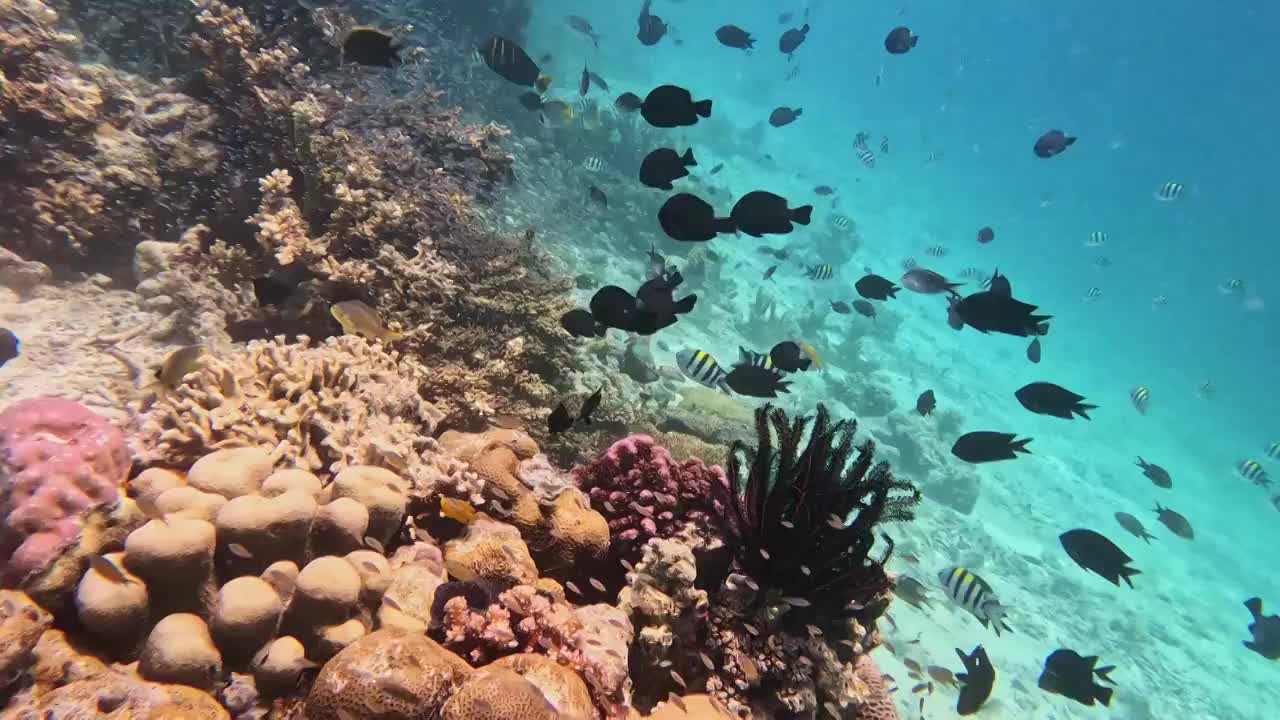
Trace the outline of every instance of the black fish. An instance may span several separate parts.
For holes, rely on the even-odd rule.
[[[659,16],[650,14],[651,0],[644,0],[638,20],[638,28],[637,37],[641,43],[647,46],[656,45],[666,33],[668,28],[664,21]]]
[[[544,101],[541,94],[535,91],[531,90],[520,95],[518,100],[523,107],[530,111],[537,111],[541,109]]]
[[[1017,434],[989,431],[974,431],[961,436],[953,445],[952,452],[956,457],[971,463],[982,463],[1015,459],[1019,452],[1031,454],[1025,447],[1033,439],[1015,440]]]
[[[676,315],[691,312],[696,302],[696,295],[689,295],[677,302],[673,298],[673,290],[683,281],[678,272],[668,276],[651,279],[641,286],[635,297],[619,286],[607,286],[599,290],[591,299],[590,308],[593,318],[601,324],[641,335],[650,335],[677,322]]]
[[[725,377],[725,381],[729,388],[740,395],[765,398],[775,398],[779,392],[789,393],[788,387],[790,383],[782,380],[782,376],[772,370],[748,365],[737,365]]]
[[[585,64],[580,78],[579,91],[580,96],[585,96],[589,92],[591,83],[591,75],[588,68]]]
[[[670,197],[660,209],[658,215],[661,227],[672,239],[688,242],[698,242],[710,240],[720,233],[733,233],[736,228],[731,218],[717,218],[711,205],[691,194],[682,193]]]
[[[1038,364],[1041,359],[1041,344],[1039,336],[1037,335],[1028,346],[1026,353],[1027,358],[1030,362]]]
[[[602,398],[603,387],[601,387],[586,399],[581,407],[577,421],[588,426],[592,424],[591,414],[598,408]]]
[[[1275,660],[1280,658],[1280,615],[1263,616],[1263,601],[1256,596],[1245,601],[1245,605],[1253,615],[1253,622],[1247,627],[1254,638],[1250,641],[1242,641],[1245,647],[1269,659]]]
[[[1041,158],[1050,158],[1059,154],[1077,141],[1076,137],[1067,135],[1061,130],[1054,129],[1046,132],[1036,140],[1033,150],[1035,155]]]
[[[20,342],[18,337],[10,330],[6,328],[0,328],[0,367],[3,367],[7,362],[16,358],[20,355]]]
[[[824,185],[820,185],[814,188],[815,194],[822,196],[828,196],[834,193],[835,189],[830,186]]]
[[[1095,409],[1097,406],[1080,402],[1085,398],[1058,385],[1046,382],[1033,382],[1021,388],[1014,394],[1024,408],[1032,412],[1070,420],[1077,414],[1088,420],[1087,411]]]
[[[765,234],[787,234],[793,230],[793,222],[803,225],[809,225],[812,206],[806,205],[789,210],[786,198],[764,191],[753,191],[739,199],[733,208],[730,215],[738,230],[754,237],[760,237]]]
[[[874,305],[866,300],[858,299],[853,301],[852,307],[861,315],[868,318],[875,319],[876,317],[876,311]]]
[[[634,112],[639,110],[643,104],[643,99],[631,92],[625,92],[616,99],[614,104],[617,109],[627,112]]]
[[[762,279],[765,280],[769,280],[777,270],[778,265],[771,265],[765,272]]]
[[[797,343],[790,341],[783,341],[778,343],[770,350],[769,357],[774,368],[787,372],[807,371],[812,366],[812,359],[805,355]]]
[[[962,285],[962,283],[951,283],[948,279],[936,272],[923,268],[912,266],[903,276],[901,280],[903,286],[912,291],[923,294],[955,293],[954,288]]]
[[[571,428],[574,422],[574,419],[567,409],[562,400],[553,410],[548,418],[548,429],[550,434],[556,434],[561,433]]]
[[[909,28],[900,26],[890,31],[884,41],[885,49],[891,54],[905,54],[917,45],[919,37],[913,34]]]
[[[988,226],[980,229],[977,234],[977,241],[982,244],[993,242],[995,236],[992,228]]]
[[[1040,330],[1044,322],[1053,316],[1033,314],[1038,307],[989,291],[982,291],[965,297],[953,306],[956,313],[966,324],[983,333],[995,332],[1017,336],[1044,335]]]
[[[655,127],[669,128],[695,125],[699,117],[710,118],[712,110],[712,100],[694,101],[689,91],[675,85],[662,85],[652,90],[646,97],[641,106],[640,111],[645,120]]]
[[[802,108],[790,108],[782,106],[772,110],[769,119],[769,124],[774,127],[781,127],[789,124],[795,121],[802,113]]]
[[[852,310],[850,305],[843,301],[832,301],[830,304],[833,311],[840,314],[849,314]]]
[[[789,60],[791,55],[804,41],[810,28],[807,23],[800,28],[787,30],[780,36],[779,43],[779,48],[781,52],[788,55]]]
[[[1157,515],[1157,519],[1176,535],[1182,538],[1190,540],[1194,540],[1194,531],[1186,517],[1168,508],[1163,507],[1157,502],[1156,506],[1153,510]]]
[[[601,189],[594,185],[589,186],[588,196],[590,201],[595,204],[603,208],[607,208],[608,206],[607,196]]]
[[[478,50],[482,59],[489,68],[508,81],[518,85],[535,88],[540,92],[545,92],[551,82],[551,77],[542,74],[537,65],[519,45],[501,36],[491,36]]]
[[[595,321],[606,326],[625,330],[629,328],[632,316],[636,308],[636,299],[626,290],[618,286],[610,285],[598,290],[593,296],[589,304],[590,313]]]
[[[1156,486],[1167,489],[1172,488],[1173,484],[1170,473],[1162,467],[1153,463],[1147,463],[1140,455],[1137,459],[1137,465],[1142,469],[1144,476],[1150,479]]]
[[[921,394],[917,399],[916,408],[917,412],[922,416],[927,416],[931,414],[936,407],[936,399],[933,389],[928,389]]]
[[[709,173],[709,175],[714,175],[718,173],[723,169],[724,165],[723,163],[719,163],[713,167]]]
[[[608,83],[599,75],[594,72],[587,72],[592,83],[598,86],[602,91],[607,92],[610,90]]]
[[[1060,542],[1070,557],[1081,567],[1097,574],[1118,587],[1121,578],[1132,588],[1134,587],[1130,577],[1141,573],[1137,569],[1126,567],[1133,559],[1106,537],[1095,531],[1084,529],[1074,529],[1060,535]]]
[[[342,53],[344,59],[367,66],[393,67],[402,63],[398,54],[400,49],[396,44],[393,36],[376,28],[365,26],[352,28],[343,40]]]
[[[1113,684],[1108,675],[1116,666],[1094,667],[1098,661],[1098,656],[1082,657],[1072,649],[1057,649],[1046,658],[1043,671],[1038,680],[1038,686],[1047,692],[1064,696],[1084,705],[1094,706],[1095,700],[1108,707],[1113,693],[1113,689],[1096,683],[1093,678],[1095,674],[1102,680]]]
[[[715,34],[720,43],[731,48],[748,50],[753,48],[755,39],[746,31],[734,25],[724,25],[717,30]]]
[[[1113,515],[1121,527],[1136,537],[1142,539],[1149,544],[1149,539],[1155,539],[1155,537],[1147,532],[1145,528],[1137,518],[1130,514],[1123,512],[1117,512]]]
[[[691,147],[683,156],[678,154],[676,150],[669,148],[659,148],[648,154],[644,159],[640,167],[639,176],[642,183],[650,187],[666,190],[673,190],[672,181],[688,176],[689,172],[687,168],[698,164],[695,159]]]
[[[1001,274],[997,267],[988,283],[987,291],[1006,297],[1012,297],[1011,283],[1006,276]]]
[[[561,315],[560,324],[569,334],[575,337],[604,337],[607,330],[606,326],[596,321],[591,312],[580,308],[576,308]]]
[[[891,281],[878,275],[868,274],[858,280],[855,284],[855,289],[863,298],[885,301],[896,297],[896,292],[901,289]]]
[[[790,11],[787,11],[780,14],[778,18],[778,24],[786,24],[794,17],[794,13]]]
[[[984,648],[979,644],[968,656],[957,647],[956,651],[967,672],[955,674],[955,678],[963,684],[960,690],[957,706],[957,713],[962,716],[975,714],[991,696],[996,680],[996,672]]]

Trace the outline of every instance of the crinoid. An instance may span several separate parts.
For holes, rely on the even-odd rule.
[[[868,627],[884,609],[891,581],[883,569],[894,546],[886,536],[887,549],[879,559],[870,556],[878,523],[910,520],[922,495],[911,483],[894,478],[887,463],[873,464],[874,443],[869,440],[855,449],[856,420],[832,421],[825,407],[819,404],[815,416],[789,419],[784,411],[766,405],[756,411],[757,446],[753,449],[738,441],[732,446],[728,461],[727,511],[720,523],[733,555],[735,571],[755,579],[768,601],[793,605],[786,616],[788,624],[821,622],[853,617]]]

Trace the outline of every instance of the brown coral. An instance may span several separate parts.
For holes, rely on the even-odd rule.
[[[553,720],[562,717],[537,687],[512,670],[490,666],[475,673],[446,702],[441,712],[442,720]]]

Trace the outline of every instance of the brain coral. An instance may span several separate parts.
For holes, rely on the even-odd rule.
[[[61,551],[79,537],[82,516],[92,508],[114,503],[118,497],[118,485],[125,479],[131,463],[122,433],[103,418],[76,401],[47,397],[19,401],[0,414],[0,560],[5,584],[16,584],[48,567]]]
[[[286,343],[284,338],[251,342],[246,350],[208,359],[202,368],[187,376],[185,383],[157,400],[142,417],[142,453],[152,463],[184,468],[209,449],[248,447],[274,448],[271,455],[308,471],[337,474],[350,465],[387,466],[414,480],[416,486],[429,488],[448,471],[435,467],[432,435],[440,415],[420,392],[429,372],[418,362],[355,336],[335,337],[314,345],[303,335],[298,343]]]

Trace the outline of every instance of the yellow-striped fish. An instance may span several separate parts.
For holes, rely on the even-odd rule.
[[[1250,460],[1243,460],[1238,467],[1238,472],[1244,479],[1248,480],[1261,487],[1265,487],[1273,484],[1267,473],[1258,461]]]
[[[1140,385],[1133,388],[1130,394],[1131,401],[1140,414],[1146,414],[1150,401],[1150,394],[1149,389],[1145,386]]]
[[[706,387],[729,392],[726,382],[727,374],[710,354],[701,350],[683,350],[676,354],[678,369],[688,378]]]
[[[807,273],[807,277],[811,279],[821,280],[830,279],[834,273],[833,267],[829,264],[824,263],[819,265],[814,266],[808,269]]]
[[[988,584],[980,577],[963,567],[953,567],[939,572],[938,578],[948,595],[959,605],[975,616],[984,627],[991,626],[999,637],[1002,630],[1012,632],[1003,618],[1008,609],[1001,605]]]
[[[813,365],[817,369],[822,369],[824,366],[824,362],[821,356],[815,348],[810,344],[801,340],[795,341],[805,355],[809,357]]]
[[[402,333],[392,331],[385,326],[377,311],[359,300],[351,300],[337,303],[331,306],[330,310],[331,314],[340,324],[346,334],[354,334],[387,342],[397,340],[403,337]]]
[[[774,366],[771,355],[766,353],[757,353],[740,346],[739,349],[739,359],[737,365],[745,365],[775,372],[781,374]]]

